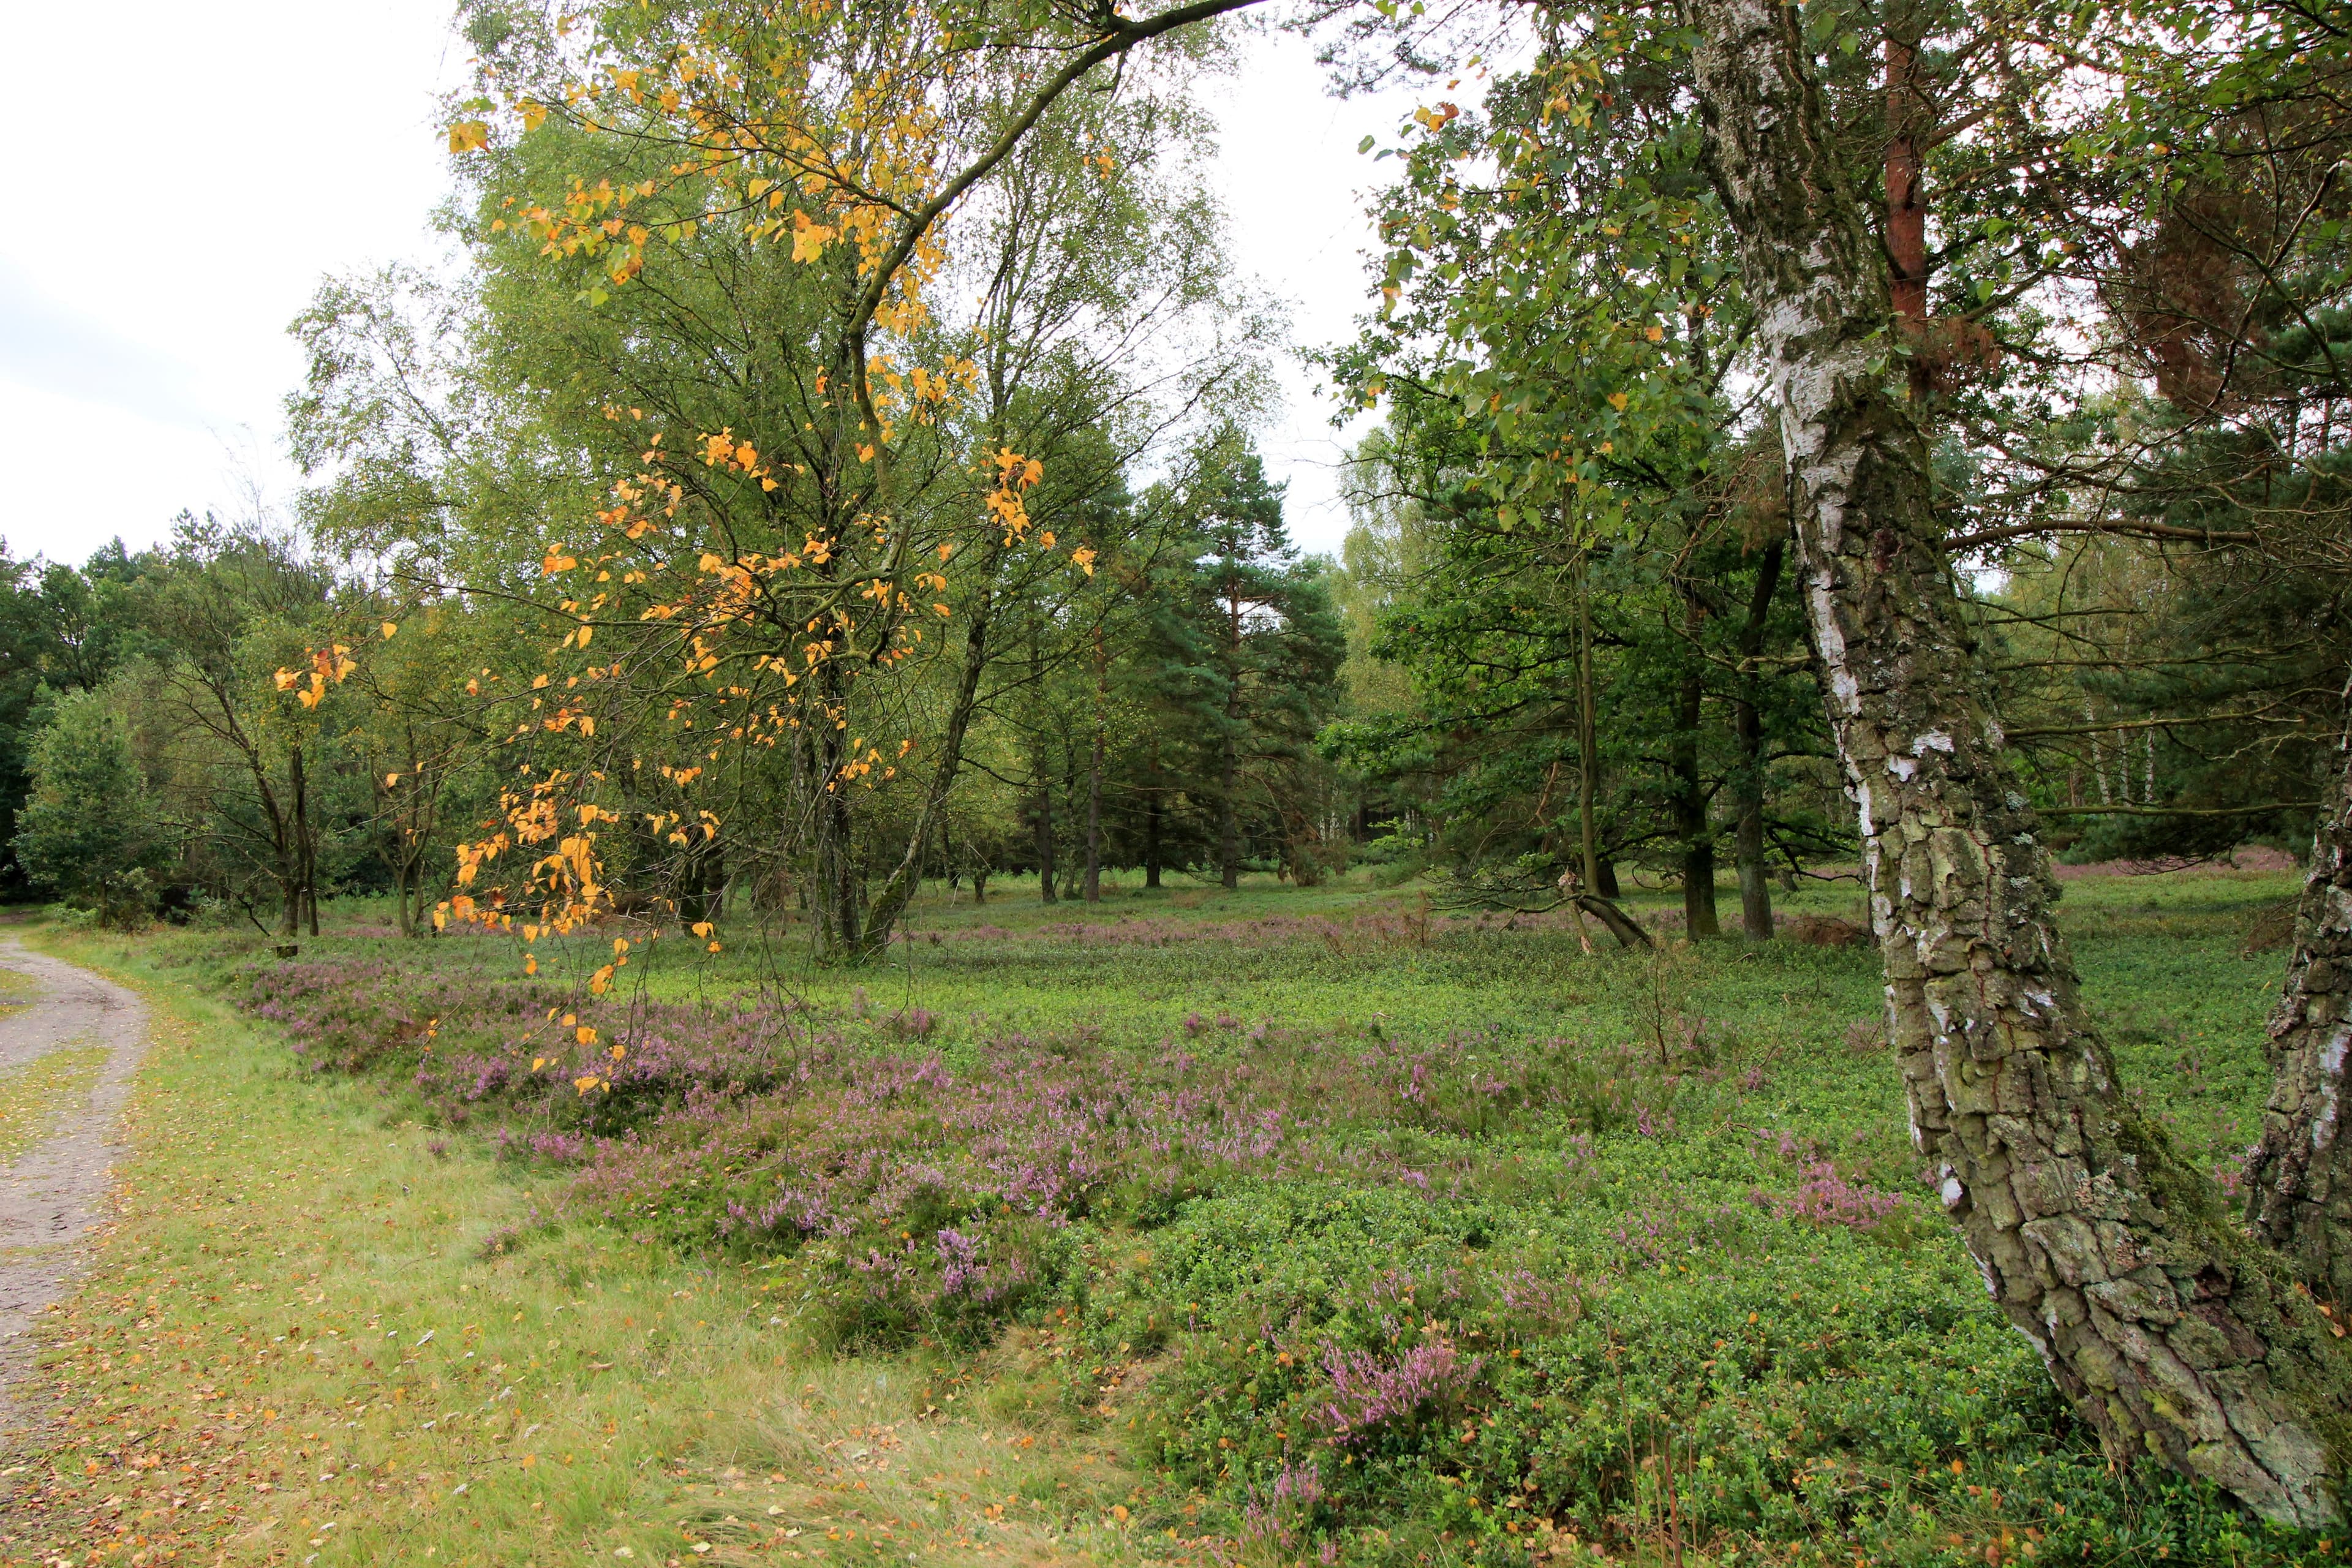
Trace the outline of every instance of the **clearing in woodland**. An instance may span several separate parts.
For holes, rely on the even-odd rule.
[[[1109,886],[1099,906],[926,901],[886,968],[814,973],[743,941],[716,957],[657,940],[604,996],[580,985],[610,934],[541,944],[536,977],[496,938],[393,939],[367,903],[336,906],[294,959],[239,934],[27,935],[146,997],[154,1047],[135,1081],[118,1198],[77,1296],[43,1318],[0,1492],[0,1558],[11,1563],[2294,1563],[2334,1560],[2334,1542],[2251,1522],[2217,1492],[2150,1465],[2116,1474],[1999,1312],[1916,1168],[1882,1021],[1874,948],[1728,941],[1588,956],[1560,918],[1452,917],[1359,878],[1322,889]],[[2259,1118],[2284,872],[2209,869],[2075,879],[2065,902],[2090,993],[2145,1103],[2228,1185]],[[1794,895],[1790,930],[1856,913],[1851,882]],[[1663,899],[1632,899],[1663,931]]]

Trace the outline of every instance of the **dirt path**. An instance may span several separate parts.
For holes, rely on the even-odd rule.
[[[61,1131],[0,1169],[0,1430],[17,1424],[10,1393],[31,1363],[33,1316],[68,1292],[79,1264],[78,1244],[102,1210],[112,1164],[121,1152],[121,1115],[131,1076],[147,1047],[146,1011],[135,994],[68,963],[26,950],[13,939],[0,938],[0,967],[31,978],[37,991],[29,1003],[0,1020],[0,1072],[21,1067],[60,1048],[98,1043],[110,1053],[85,1100],[58,1120]]]

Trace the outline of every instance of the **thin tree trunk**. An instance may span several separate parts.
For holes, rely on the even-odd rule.
[[[308,795],[302,751],[299,743],[289,745],[289,785],[291,797],[292,831],[286,857],[289,868],[285,889],[286,909],[282,923],[285,935],[298,935],[304,912],[309,884],[309,854]],[[316,935],[315,920],[312,916],[311,934]]]
[[[1708,801],[1700,773],[1699,733],[1705,694],[1697,646],[1705,611],[1694,594],[1685,596],[1686,627],[1691,662],[1680,684],[1672,752],[1676,828],[1682,842],[1682,876],[1686,934],[1691,937],[1713,937],[1720,933],[1715,883],[1716,850]]]
[[[1094,655],[1097,676],[1094,722],[1089,763],[1084,900],[1090,904],[1101,901],[1101,814],[1107,716],[1107,658],[1103,630],[1098,625],[1094,630]]]
[[[1150,785],[1147,793],[1144,852],[1147,889],[1161,888],[1162,844],[1162,783],[1160,775],[1160,744],[1156,734],[1153,738],[1150,763]]]
[[[848,760],[833,716],[846,707],[838,668],[828,660],[818,668],[823,700],[814,719],[818,732],[813,788],[815,811],[816,861],[814,912],[820,957],[828,963],[852,962],[860,956],[862,887],[855,858],[854,823],[843,768]]]
[[[2315,1524],[2336,1517],[2337,1468],[2324,1435],[2342,1423],[2347,1383],[2343,1359],[2278,1258],[2229,1226],[2211,1186],[2123,1096],[2111,1054],[2088,1018],[2050,905],[2055,888],[2040,827],[2005,753],[1979,653],[1939,547],[1926,442],[1912,405],[1885,384],[1882,337],[1891,314],[1885,255],[1842,182],[1797,11],[1771,0],[1688,0],[1707,169],[1737,234],[1760,362],[1778,410],[1808,608],[1841,761],[1859,811],[1865,875],[1916,1142],[2000,1310],[2040,1348],[2055,1380],[2119,1464],[2149,1454],[2227,1489],[2266,1518]]]
[[[1064,741],[1064,772],[1061,783],[1061,797],[1074,820],[1081,795],[1076,750],[1065,736]],[[1082,890],[1084,876],[1084,858],[1079,850],[1083,841],[1082,836],[1074,834],[1073,858],[1062,867],[1059,886],[1060,896],[1064,902],[1078,898]]]
[[[376,786],[376,793],[383,803],[381,814],[390,816],[391,829],[388,854],[395,879],[396,929],[401,938],[414,936],[416,924],[412,911],[412,890],[418,879],[419,867],[413,847],[414,837],[408,815],[402,807],[396,785]],[[406,773],[412,791],[423,788],[423,780],[417,774],[414,761],[415,750],[413,726],[408,731],[410,766]]]
[[[1578,719],[1580,833],[1583,879],[1588,889],[1601,897],[1617,897],[1613,873],[1604,879],[1602,863],[1599,856],[1595,808],[1599,767],[1597,752],[1597,722],[1590,596],[1590,556],[1580,552],[1578,563],[1579,656],[1578,660]]]
[[[900,863],[875,898],[866,922],[863,953],[866,957],[882,952],[919,885],[922,852],[935,822],[945,844],[945,805],[958,775],[982,677],[990,656],[990,637],[994,602],[992,586],[982,588],[969,617],[956,689],[933,772]],[[980,582],[992,584],[1003,547],[992,543],[976,569]]]
[[[1239,744],[1243,710],[1241,681],[1242,602],[1229,565],[1227,595],[1229,611],[1228,679],[1223,731],[1221,739],[1221,790],[1219,832],[1219,854],[1222,886],[1228,890],[1237,889],[1241,858],[1238,811],[1240,775]]]
[[[1738,814],[1736,836],[1736,854],[1744,935],[1750,940],[1769,941],[1775,935],[1771,896],[1765,857],[1763,737],[1757,699],[1758,677],[1752,664],[1761,650],[1771,604],[1777,592],[1785,556],[1784,542],[1776,539],[1764,552],[1738,643],[1742,661],[1733,717],[1739,758]]]
[[[2352,1054],[2352,710],[2348,712],[2333,809],[2319,826],[2297,912],[2294,944],[2283,993],[2268,1028],[2274,1082],[2248,1173],[2250,1219],[2256,1233],[2284,1251],[2313,1291],[2340,1308],[2352,1303],[2352,1142],[2341,1137],[2347,1054]]]
[[[1058,901],[1055,882],[1055,837],[1051,786],[1041,782],[1035,819],[1036,830],[1036,849],[1039,866],[1041,900],[1049,905]]]
[[[1222,743],[1221,791],[1219,829],[1219,858],[1222,886],[1228,889],[1237,889],[1240,868],[1240,846],[1237,797],[1239,787],[1238,747],[1236,738],[1228,732]]]

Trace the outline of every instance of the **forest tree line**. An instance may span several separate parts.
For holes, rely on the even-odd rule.
[[[1858,847],[1824,710],[1779,465],[1739,366],[1752,328],[1726,234],[1692,181],[1696,142],[1637,93],[1617,105],[1646,135],[1605,145],[1547,123],[1559,62],[1495,83],[1482,112],[1433,117],[1378,198],[1391,297],[1326,369],[1383,414],[1345,478],[1354,523],[1338,562],[1298,552],[1254,441],[1280,328],[1225,263],[1221,215],[1188,161],[1210,128],[1182,103],[1192,61],[1113,101],[1057,107],[980,192],[950,273],[973,286],[971,310],[908,333],[941,375],[875,361],[908,428],[890,460],[896,504],[922,521],[939,616],[909,611],[917,641],[820,662],[830,742],[775,744],[776,657],[743,630],[780,613],[755,592],[677,647],[674,606],[608,591],[582,616],[572,536],[687,429],[700,561],[849,532],[837,409],[808,353],[866,279],[720,231],[663,254],[662,289],[618,290],[589,310],[508,219],[520,190],[591,162],[596,136],[550,125],[473,170],[473,209],[447,218],[473,268],[454,279],[403,268],[328,282],[295,325],[310,373],[287,406],[294,453],[316,479],[289,522],[183,518],[162,547],[6,566],[0,800],[16,882],[131,920],[209,908],[282,932],[315,927],[321,895],[391,892],[405,933],[459,889],[457,847],[496,829],[517,781],[594,773],[614,787],[598,864],[620,904],[803,917],[821,954],[871,952],[922,881],[987,894],[1020,875],[1046,900],[1097,898],[1105,869],[1317,881],[1356,862],[1445,872],[1486,898],[1542,897],[1565,869],[1605,899],[1632,879],[1680,888],[1686,931],[1772,936],[1772,886],[1851,867]],[[2006,466],[1989,437],[2057,378],[2032,358],[1991,353],[1916,372],[1942,418],[1953,527],[1991,534],[1958,577],[2033,797],[2068,854],[2176,863],[2257,840],[2307,853],[2326,780],[2346,645],[2340,577],[2279,552],[2220,545],[2270,518],[2278,489],[2329,494],[2333,442],[2242,494],[2244,448],[2289,448],[2307,395],[2292,384],[2231,405],[2231,426],[2167,400],[2166,353],[2116,310],[2116,390],[2069,404]],[[1469,146],[1542,150],[1581,183],[1642,196],[1640,229],[1529,211],[1459,174]],[[2116,528],[2084,525],[2071,476],[2102,464]],[[2163,285],[2144,258],[2097,282],[2110,301]],[[629,587],[683,564],[672,557],[594,575]],[[559,672],[570,719],[533,721]],[[749,387],[761,425],[728,415]]]

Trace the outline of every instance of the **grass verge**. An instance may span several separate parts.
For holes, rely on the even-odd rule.
[[[812,1355],[758,1267],[686,1260],[588,1224],[540,1224],[531,1182],[484,1154],[414,1124],[374,1083],[297,1077],[283,1048],[212,998],[158,973],[149,950],[122,942],[35,931],[36,945],[140,989],[152,1008],[154,1044],[130,1111],[134,1151],[80,1291],[47,1321],[44,1362],[24,1400],[39,1419],[0,1464],[0,1562],[491,1564],[984,1561],[1028,1563],[1129,1562],[1137,1551],[1123,1515],[1139,1483],[1116,1454],[1062,1417],[1051,1337],[1031,1334],[954,1372],[917,1356],[856,1359]]]

